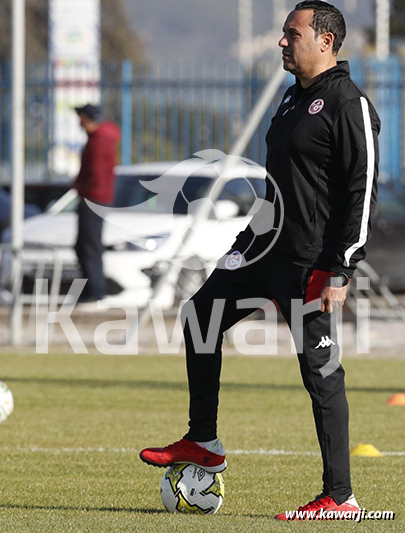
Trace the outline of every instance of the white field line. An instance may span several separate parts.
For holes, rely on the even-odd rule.
[[[51,454],[68,453],[114,453],[135,454],[139,453],[139,450],[135,448],[115,447],[63,447],[57,448],[35,447],[10,447],[6,446],[0,448],[3,451],[11,451],[37,453],[47,453]],[[290,451],[282,449],[280,450],[275,449],[265,450],[261,449],[257,450],[248,450],[239,449],[227,451],[227,455],[257,455],[280,456],[320,456],[320,452],[310,451]],[[389,451],[381,453],[385,456],[405,456],[405,451]]]

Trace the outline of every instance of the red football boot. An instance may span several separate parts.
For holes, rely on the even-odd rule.
[[[283,513],[274,517],[278,520],[328,520],[332,519],[345,520],[344,514],[349,511],[352,513],[350,519],[354,519],[355,515],[359,513],[360,509],[353,494],[350,498],[340,505],[336,504],[332,497],[326,496],[316,500],[311,501],[303,507],[299,507],[298,511]],[[330,511],[337,514],[327,516]]]
[[[143,449],[140,453],[141,460],[150,465],[161,467],[167,467],[175,464],[186,463],[198,466],[209,472],[214,473],[224,471],[227,465],[224,455],[220,455],[207,450],[193,441],[182,439],[164,448],[149,448]]]

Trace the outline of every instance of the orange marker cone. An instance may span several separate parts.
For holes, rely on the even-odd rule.
[[[396,393],[391,396],[387,402],[387,404],[392,405],[401,406],[405,406],[405,393]]]
[[[350,456],[354,456],[375,457],[381,457],[383,456],[381,452],[374,447],[373,445],[369,444],[359,444],[350,452]]]

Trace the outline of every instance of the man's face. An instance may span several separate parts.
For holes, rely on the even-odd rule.
[[[88,116],[86,114],[82,113],[80,113],[79,116],[80,125],[85,131],[87,126],[90,120]]]
[[[79,113],[79,117],[80,125],[85,131],[88,135],[89,134],[93,133],[98,127],[98,122],[91,119],[87,115],[83,113]]]
[[[321,46],[321,36],[315,37],[314,29],[310,25],[313,17],[314,11],[310,9],[305,10],[292,11],[288,16],[283,29],[284,34],[278,44],[282,49],[283,66],[285,70],[290,72],[298,77],[305,77],[307,73],[311,73],[316,65],[322,57]]]

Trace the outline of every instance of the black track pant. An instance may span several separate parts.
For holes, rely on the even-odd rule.
[[[96,214],[82,199],[78,207],[78,231],[75,249],[84,277],[88,280],[83,291],[82,296],[88,298],[102,299],[104,295],[104,283],[102,256],[103,250],[102,237],[103,219]]]
[[[197,441],[207,441],[217,438],[217,417],[221,364],[221,349],[224,332],[240,320],[252,313],[254,309],[237,308],[237,301],[254,298],[265,298],[277,302],[291,329],[292,299],[304,301],[309,279],[314,271],[272,256],[267,257],[243,268],[231,271],[217,268],[204,285],[184,307],[182,315],[186,348],[190,399],[190,414],[189,431],[185,438]],[[301,348],[298,355],[303,382],[311,398],[317,433],[323,460],[323,494],[332,496],[338,504],[343,503],[351,494],[348,436],[348,406],[345,394],[344,371],[338,360],[339,353],[336,331],[336,312],[331,314],[314,311],[304,317]],[[207,338],[214,301],[225,300],[219,331],[210,350],[199,348],[195,341],[195,327],[189,314],[194,306],[203,342]],[[324,378],[321,371],[330,360],[335,360],[334,371]],[[292,332],[297,344],[296,333],[293,327]]]

